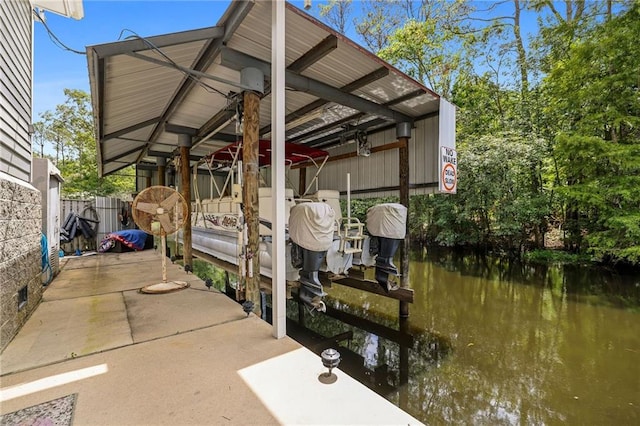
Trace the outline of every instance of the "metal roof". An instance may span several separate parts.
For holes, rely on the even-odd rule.
[[[241,69],[249,66],[263,70],[266,82],[265,95],[260,102],[260,138],[270,138],[271,104],[269,85],[271,49],[271,2],[233,1],[216,26],[146,38],[138,38],[87,47],[89,74],[98,148],[99,175],[104,176],[135,163],[155,163],[158,156],[171,158],[178,143],[177,133],[193,134],[192,158],[200,158],[237,139],[235,120]],[[296,143],[325,148],[338,143],[357,129],[372,131],[403,121],[412,121],[438,112],[439,96],[392,66],[296,7],[286,3],[286,138]]]

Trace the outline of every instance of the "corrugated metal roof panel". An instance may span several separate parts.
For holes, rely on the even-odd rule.
[[[178,135],[166,132],[164,124],[193,128],[197,148],[192,149],[192,155],[200,156],[234,139],[236,124],[228,119],[235,109],[234,103],[242,89],[232,82],[240,82],[240,71],[222,65],[219,47],[224,46],[268,64],[271,58],[271,4],[267,2],[239,2],[233,1],[216,28],[196,30],[162,36],[162,52],[180,66],[197,71],[192,77],[209,87],[195,84],[182,93],[186,75],[174,68],[132,56],[132,43],[87,48],[93,101],[101,137],[114,134],[118,138],[100,140],[102,175],[117,170],[127,161],[156,160],[145,151],[171,152],[177,145]],[[296,138],[299,143],[323,144],[341,143],[341,135],[350,138],[355,127],[374,129],[393,123],[392,119],[416,118],[439,110],[439,97],[417,82],[291,4],[286,4],[286,43],[285,62],[288,66],[302,58],[322,42],[333,37],[337,41],[333,49],[300,71],[301,81],[321,83],[312,90],[303,85],[296,90],[290,83],[286,95],[286,113],[292,123],[287,124],[287,138]],[[268,135],[271,118],[271,95],[267,91],[260,104],[260,125],[264,130],[262,136]],[[369,177],[379,184],[384,184],[385,155],[374,161],[379,173]],[[376,79],[356,88],[354,83],[378,70],[387,70]],[[151,50],[136,53],[147,55],[155,61],[168,59]],[[357,166],[361,160],[355,159],[346,163]],[[198,72],[216,77],[211,80]],[[354,90],[341,90],[350,84]],[[99,51],[107,57],[98,59]],[[322,96],[333,101],[319,101]],[[302,117],[295,116],[303,108]],[[393,129],[384,133],[394,135]],[[224,37],[201,40],[205,37]],[[213,117],[221,117],[213,123]],[[360,98],[370,102],[361,103]],[[210,134],[213,129],[219,134]]]

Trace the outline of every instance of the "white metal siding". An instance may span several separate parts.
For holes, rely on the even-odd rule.
[[[103,197],[96,197],[95,202],[95,208],[100,221],[97,228],[97,235],[96,237],[98,245],[109,233],[125,229],[119,219],[122,208],[125,204],[125,202],[117,198]],[[129,229],[133,228],[133,220],[131,217],[129,224],[126,228]]]
[[[50,264],[52,268],[54,276],[58,274],[59,270],[60,228],[60,197],[61,185],[59,180],[52,176],[49,181],[49,187],[47,201],[47,224],[46,233],[48,241]]]
[[[342,191],[347,191],[347,173],[350,173],[351,191],[389,187],[395,187],[399,185],[399,160],[397,148],[371,154],[368,158],[353,157],[347,160],[327,163],[320,176],[319,189],[334,189]],[[438,116],[416,122],[409,144],[409,178],[410,184],[427,186],[410,189],[410,195],[432,193],[437,190],[438,174]],[[368,137],[373,147],[392,143],[397,140],[395,129],[390,129]],[[361,198],[395,196],[399,195],[397,190],[390,190],[361,194],[353,194],[353,198]],[[353,142],[329,150],[330,154],[334,156],[350,152],[355,152],[356,146]]]
[[[31,146],[28,127],[31,122],[32,64],[32,28],[31,9],[28,1],[10,1],[2,0],[0,6],[0,72],[0,170],[24,181],[30,181],[31,165]]]

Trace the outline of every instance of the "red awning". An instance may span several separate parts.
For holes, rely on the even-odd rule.
[[[285,142],[285,160],[287,164],[296,164],[308,161],[314,159],[324,158],[329,156],[328,152],[326,151],[288,142]],[[242,142],[239,141],[222,148],[207,156],[207,161],[212,165],[222,163],[232,163],[237,151],[240,150],[238,160],[242,160]],[[271,164],[271,140],[259,140],[259,167],[267,166]]]

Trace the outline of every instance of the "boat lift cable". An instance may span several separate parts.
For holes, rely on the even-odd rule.
[[[204,221],[204,213],[202,203],[199,192],[198,182],[197,175],[198,177],[197,170],[197,166],[193,168],[192,177],[193,187],[195,198],[196,211],[195,212],[195,220],[197,223],[198,213],[201,212]]]

